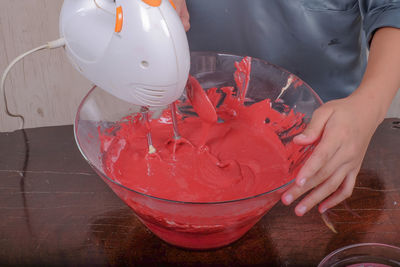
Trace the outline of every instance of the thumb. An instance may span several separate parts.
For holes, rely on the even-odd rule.
[[[185,0],[184,2],[184,5],[182,11],[180,15],[181,20],[184,26],[185,31],[188,31],[190,28],[190,17],[186,4]]]
[[[294,137],[293,141],[295,144],[302,145],[307,145],[312,143],[316,141],[322,134],[326,124],[328,120],[333,113],[333,109],[324,108],[326,107],[322,106],[313,113],[312,117],[310,122],[304,131],[300,134],[295,137]]]
[[[186,0],[171,0],[174,5],[176,9],[176,11],[181,19],[183,25],[185,29],[185,31],[188,31],[190,28],[190,22],[189,20],[190,18],[186,3]]]

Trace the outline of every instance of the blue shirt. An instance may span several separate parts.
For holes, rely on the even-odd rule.
[[[187,0],[190,16],[191,28],[188,34],[189,44],[192,51],[213,51],[257,57],[282,67],[297,75],[311,86],[319,95],[323,101],[345,97],[355,90],[360,83],[366,67],[368,45],[374,33],[378,28],[388,26],[400,28],[400,0]]]

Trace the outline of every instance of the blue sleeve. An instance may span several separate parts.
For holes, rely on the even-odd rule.
[[[375,31],[382,27],[391,27],[400,28],[400,0],[359,0],[359,4],[361,13],[363,18],[363,26],[368,44],[371,42],[373,35]]]

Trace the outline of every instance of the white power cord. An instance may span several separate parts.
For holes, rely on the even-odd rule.
[[[64,37],[59,39],[55,40],[26,52],[26,53],[22,54],[13,60],[8,66],[3,73],[0,86],[1,93],[2,93],[5,105],[5,111],[6,113],[9,117],[18,118],[21,120],[20,129],[24,128],[25,121],[23,116],[19,114],[15,114],[10,111],[8,105],[5,88],[5,82],[8,75],[13,66],[25,57],[35,52],[46,49],[53,49],[65,46],[65,41]]]

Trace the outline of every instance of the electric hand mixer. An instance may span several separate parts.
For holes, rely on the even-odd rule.
[[[175,107],[172,103],[181,96],[188,78],[190,63],[190,55],[185,30],[174,8],[172,0],[65,0],[60,14],[60,39],[26,53],[11,63],[3,76],[2,89],[7,74],[13,65],[25,56],[36,51],[47,48],[65,47],[66,53],[76,69],[96,85],[115,96],[132,104],[142,106],[143,118],[148,119],[148,107],[164,107],[171,104],[173,117],[175,113]],[[155,151],[149,133],[148,137],[150,154]],[[175,139],[179,139],[175,118],[173,118]],[[20,115],[15,115],[9,112],[6,101],[6,111],[10,116],[24,118]]]
[[[188,44],[185,31],[179,17],[173,7],[173,3],[165,0],[66,0],[61,11],[60,24],[60,31],[66,42],[65,49],[69,57],[79,71],[96,85],[117,97],[133,104],[143,106],[142,111],[146,120],[148,107],[161,107],[172,103],[182,95],[188,77],[190,65],[190,57]],[[155,152],[149,133],[149,153]],[[179,138],[176,125],[174,125],[175,138]],[[174,109],[171,114],[175,115]]]

